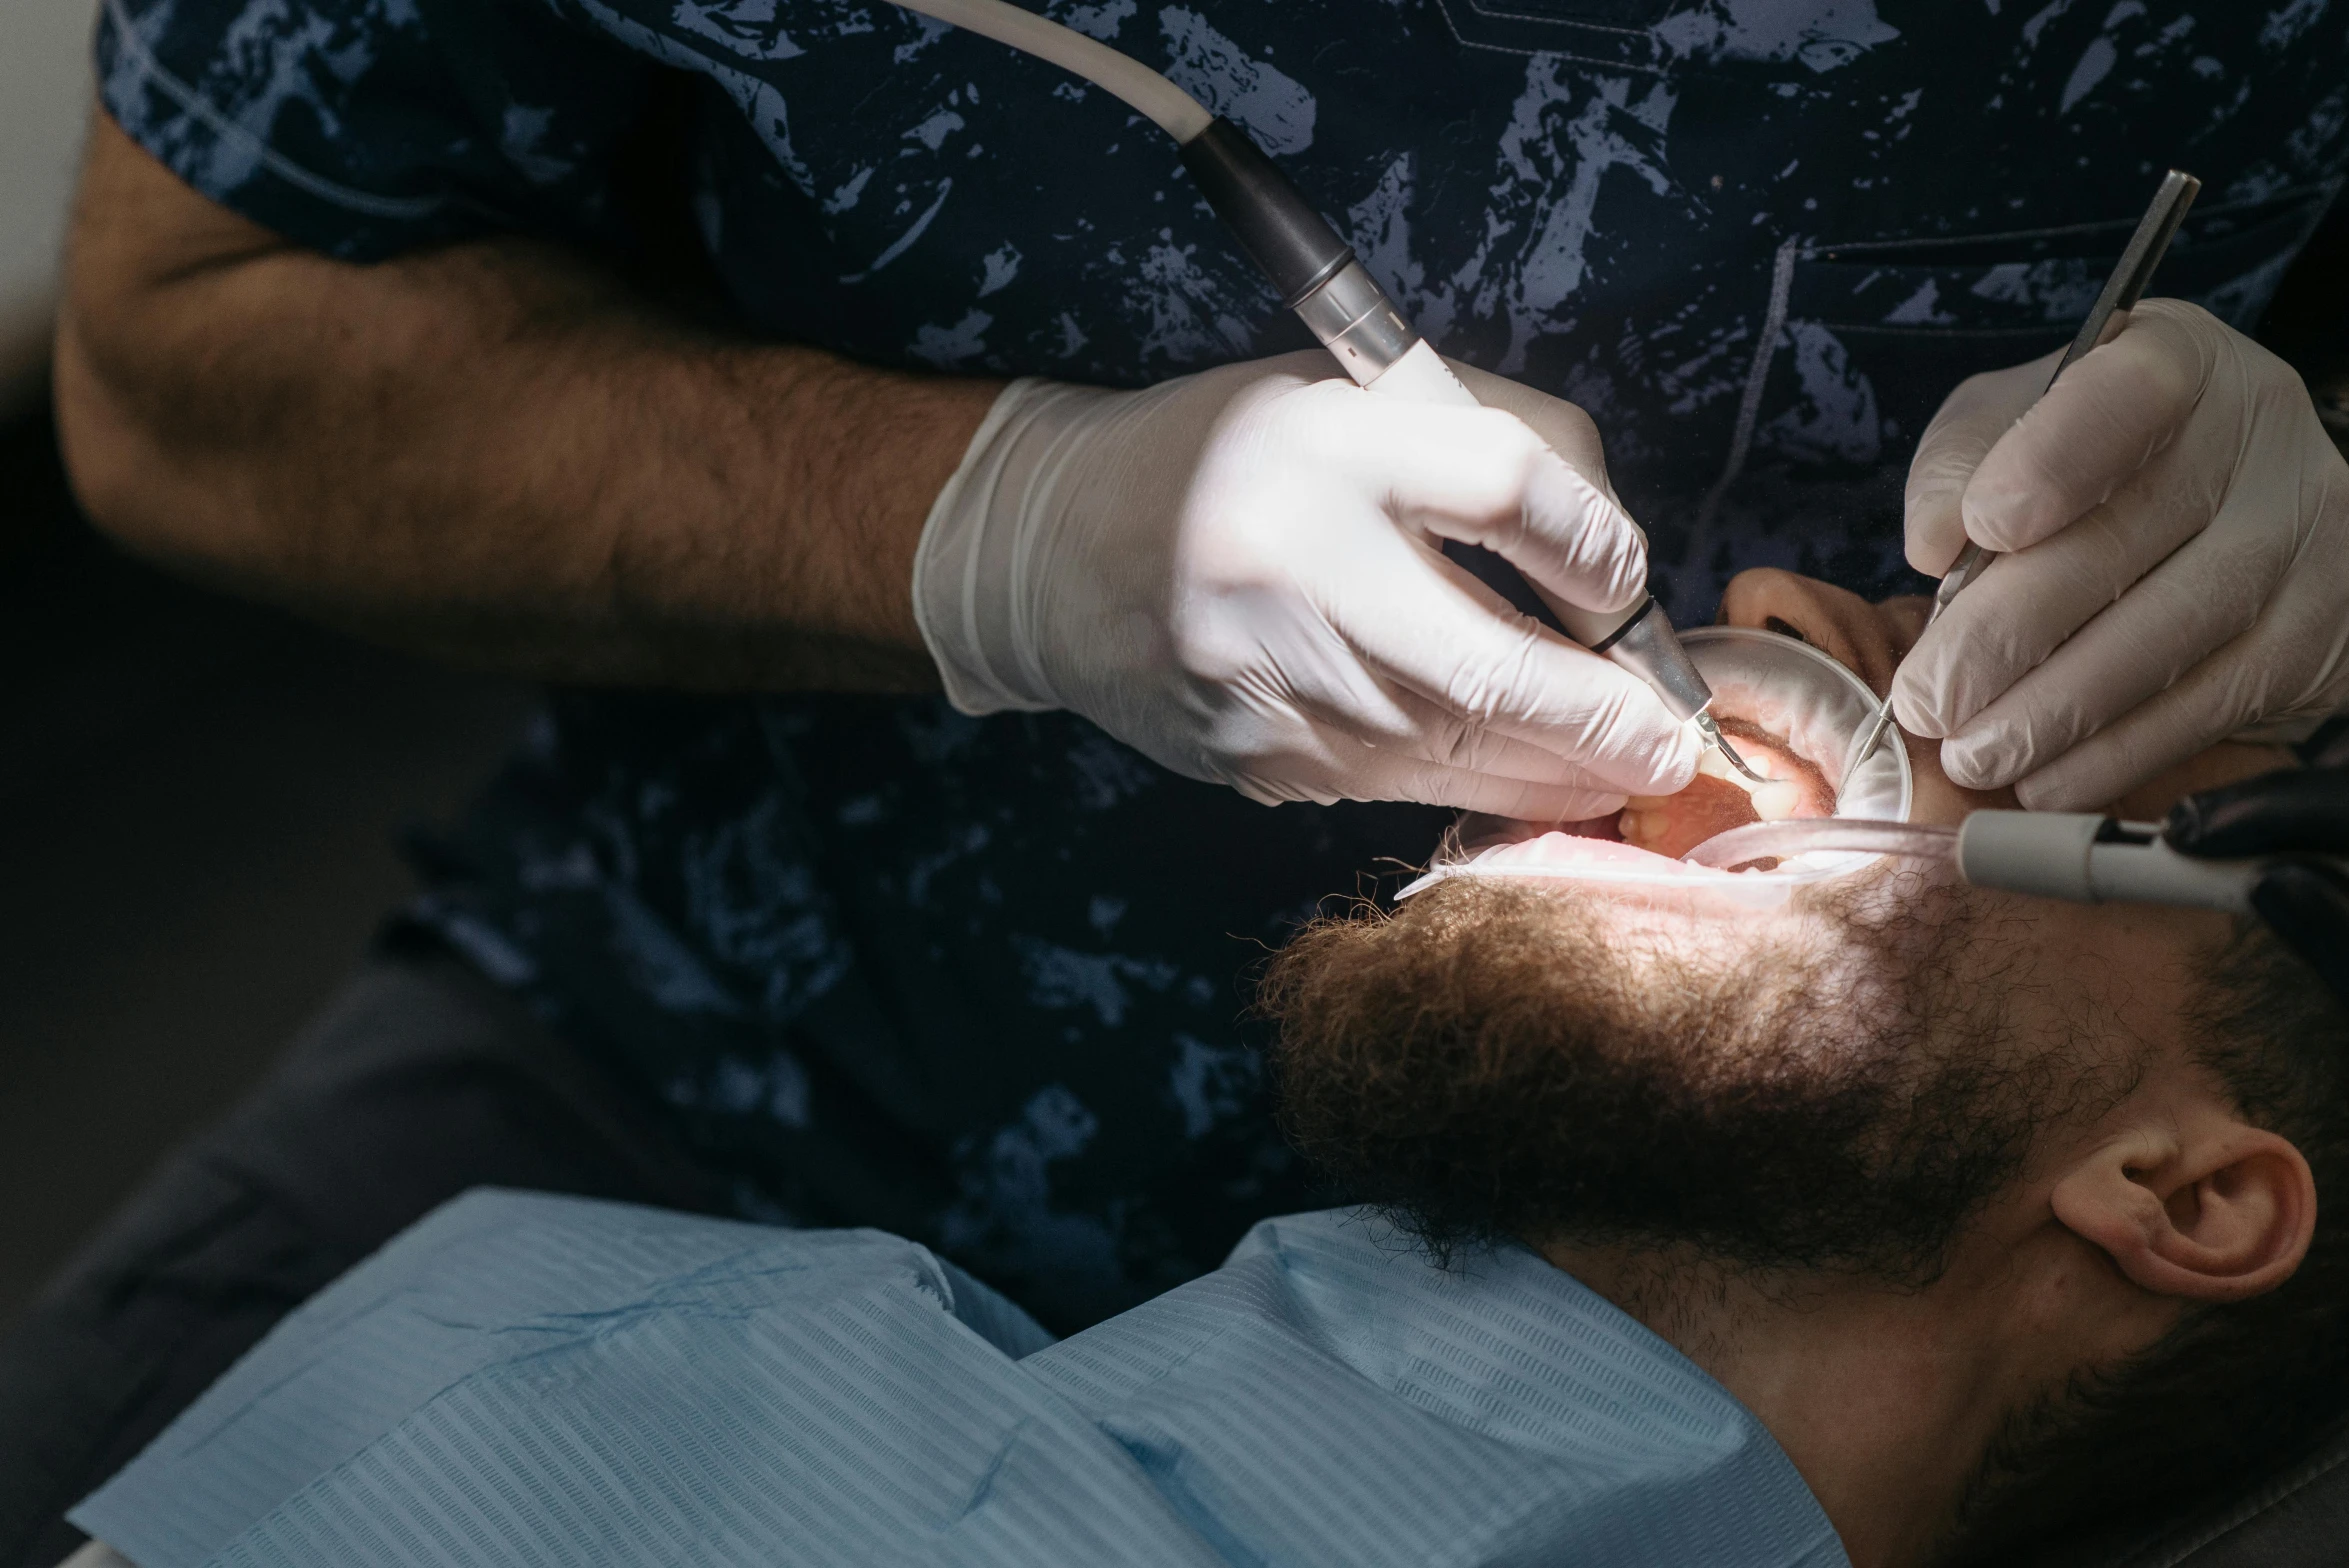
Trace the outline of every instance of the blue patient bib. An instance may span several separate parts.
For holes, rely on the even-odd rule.
[[[482,1190],[443,1207],[293,1315],[71,1517],[143,1568],[236,1565],[641,1564],[1304,1565],[1558,1564],[1821,1568],[1847,1561],[1826,1518],[1774,1440],[1723,1388],[1634,1321],[1527,1250],[1495,1248],[1437,1267],[1375,1219],[1342,1210],[1263,1222],[1216,1272],[1057,1344],[1003,1298],[917,1245],[873,1231],[792,1231],[566,1198]]]

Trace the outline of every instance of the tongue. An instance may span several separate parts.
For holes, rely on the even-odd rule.
[[[1752,794],[1734,782],[1701,774],[1674,796],[1642,800],[1626,806],[1617,824],[1623,839],[1663,858],[1677,859],[1698,844],[1731,829],[1762,820]]]
[[[1730,773],[1727,764],[1708,752],[1688,787],[1669,797],[1633,797],[1619,816],[1616,827],[1623,840],[1674,860],[1716,835],[1754,822],[1833,815],[1834,795],[1820,770],[1791,751],[1783,740],[1763,734],[1731,718],[1722,727],[1735,733],[1741,752],[1770,782],[1757,785]]]

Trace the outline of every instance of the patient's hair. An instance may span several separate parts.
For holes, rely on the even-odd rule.
[[[2313,973],[2261,928],[2247,925],[2209,971],[2189,1020],[2198,1059],[2222,1082],[2246,1118],[2291,1140],[2308,1160],[2319,1196],[2318,1217],[2306,1259],[2285,1285],[2251,1301],[2200,1308],[2128,1366],[2081,1378],[2067,1392],[2016,1418],[1977,1481],[1970,1534],[1952,1558],[1967,1563],[2094,1561],[2205,1507],[2300,1452],[2349,1415],[2349,1014]]]

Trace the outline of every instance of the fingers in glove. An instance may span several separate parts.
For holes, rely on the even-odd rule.
[[[1393,708],[1407,719],[1409,730],[1388,740],[1364,736],[1391,753],[1461,771],[1555,787],[1573,788],[1592,798],[1623,795],[1577,761],[1491,726],[1465,721],[1450,708],[1400,686],[1392,690]]]
[[[1550,790],[1569,790],[1591,800],[1613,798],[1619,806],[1622,794],[1569,758],[1486,725],[1472,724],[1416,692],[1379,679],[1377,701],[1365,702],[1358,691],[1296,690],[1297,706],[1323,726],[1325,748],[1349,750],[1356,741],[1380,771],[1432,766]]]
[[[1338,798],[1293,788],[1297,780],[1344,778],[1354,798],[1421,800],[1450,774],[1477,775],[1493,781],[1478,799],[1526,799],[1546,810],[1578,806],[1597,816],[1620,807],[1624,792],[1590,774],[1574,760],[1491,727],[1464,721],[1456,714],[1351,657],[1338,660],[1306,656],[1280,661],[1286,679],[1277,690],[1259,693],[1264,705],[1305,719],[1310,728],[1292,733],[1279,768],[1267,761],[1240,764],[1242,790],[1261,800]],[[1267,733],[1258,705],[1242,701],[1228,717],[1242,736]],[[1213,739],[1208,751],[1237,754],[1241,748]],[[1394,570],[1416,570],[1419,563],[1408,550]],[[1291,781],[1287,794],[1270,781],[1275,771]],[[1455,781],[1443,786],[1450,797],[1462,795]]]
[[[2106,653],[2131,661],[2121,685],[2137,687],[2093,722],[2090,728],[2138,701],[2249,624],[2289,561],[2288,552],[2266,548],[2270,535],[2256,526],[2227,529],[2212,525],[2222,500],[2214,485],[2163,463],[2139,476],[2107,502],[2050,538],[1994,563],[1943,612],[1902,665],[1895,707],[1913,734],[1948,737],[1965,728],[2074,641],[2102,637]],[[1998,785],[2026,770],[2020,758]],[[2080,686],[2084,698],[2105,688]]]
[[[2035,745],[2027,734],[2017,741],[2038,755],[2054,757],[2015,783],[2019,804],[2032,810],[2085,810],[2098,808],[2237,732],[2263,704],[2262,684],[2287,657],[2264,625],[2199,664],[2176,682],[2065,752],[2051,744]],[[1949,767],[1951,742],[1944,742],[1944,767]]]
[[[1928,638],[1931,663],[1911,658],[1917,688],[1938,678],[1947,683],[1934,695],[1959,708],[1983,687],[2011,679],[2013,684],[1948,735],[1943,755],[1954,782],[1975,790],[2002,787],[2080,743],[2211,659],[2238,668],[2253,654],[2229,647],[2253,626],[2290,561],[2289,542],[2255,530],[2223,535],[2218,528],[2188,543],[2057,646],[2037,658],[2036,642],[2013,629],[2042,619],[2051,624],[2097,590],[2094,576],[2103,566],[2051,566],[2044,558],[2112,514],[2106,509],[2042,546],[1995,565],[1979,585],[1953,603]],[[2258,715],[2251,682],[2240,682],[2220,718],[2227,734]],[[2115,573],[2127,570],[2125,543],[2114,542],[2109,553]],[[1990,600],[1995,570],[2012,567],[2016,575]],[[1974,617],[1959,619],[1976,595],[1986,596]],[[2226,687],[2204,682],[2204,692],[2223,693]],[[1928,722],[1944,716],[1927,709]]]
[[[1619,502],[1606,470],[1601,437],[1593,419],[1577,405],[1539,391],[1520,382],[1447,359],[1447,364],[1480,404],[1504,410],[1524,422],[1537,436],[1592,485]]]
[[[1620,793],[1590,790],[1570,783],[1500,776],[1402,756],[1348,736],[1329,736],[1323,759],[1334,776],[1348,780],[1346,798],[1401,801],[1485,813],[1513,820],[1546,824],[1589,820],[1620,809],[1626,797]],[[1301,795],[1288,784],[1244,774],[1229,781],[1243,794],[1265,805],[1303,797],[1332,801],[1338,796]]]
[[[2310,964],[2344,1006],[2349,1004],[2349,880],[2333,867],[2307,862],[2290,862],[2271,869],[2254,888],[2251,899],[2254,909],[2284,943]]]
[[[2150,301],[2131,313],[2126,328],[2085,355],[1993,446],[1968,483],[1963,502],[1965,532],[1986,548],[2005,552],[2023,549],[2051,536],[2105,501],[2177,438],[2192,416],[2211,374],[2223,329],[2203,312],[2168,301]]]
[[[1352,423],[1361,445],[1346,456],[1357,477],[1375,486],[1388,512],[1410,527],[1498,551],[1536,583],[1573,604],[1595,611],[1627,610],[1646,592],[1647,560],[1645,537],[1610,494],[1566,462],[1525,422],[1497,408],[1440,407],[1357,393],[1365,400],[1363,415]]]
[[[1421,549],[1414,570],[1392,569],[1354,575],[1350,594],[1331,619],[1367,664],[1391,683],[1428,701],[1452,723],[1476,732],[1508,736],[1573,763],[1588,780],[1624,794],[1668,794],[1685,786],[1695,767],[1699,742],[1642,681],[1510,609],[1485,587],[1431,549]]]
[[[1430,765],[1408,776],[1402,799],[1545,825],[1585,821],[1621,810],[1627,797],[1619,793],[1602,793]]]
[[[1986,455],[2044,389],[2062,355],[2059,351],[2027,364],[1979,374],[1964,381],[1945,400],[1922,436],[1908,476],[1905,497],[1906,556],[1912,568],[1936,578],[1947,573],[1967,541],[1961,506],[1965,491]]]
[[[2171,810],[2164,827],[2164,839],[2183,853],[2214,857],[2238,857],[2290,851],[2349,855],[2349,770],[2289,768],[2184,798]]]

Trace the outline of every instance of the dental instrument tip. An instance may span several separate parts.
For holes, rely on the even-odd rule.
[[[1772,782],[1754,771],[1731,745],[1715,720],[1707,713],[1699,712],[1694,721],[1704,739],[1719,752],[1744,777],[1758,784]]]
[[[1892,720],[1893,704],[1889,694],[1880,707],[1873,722],[1847,763],[1842,777],[1837,784],[1836,795],[1840,799],[1859,769],[1874,752]]]

